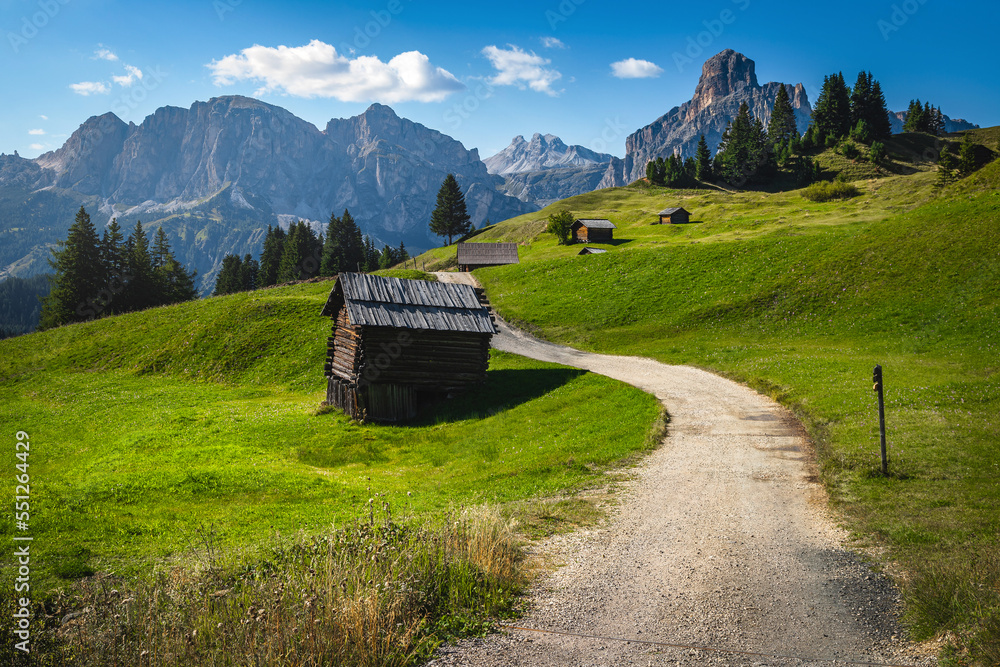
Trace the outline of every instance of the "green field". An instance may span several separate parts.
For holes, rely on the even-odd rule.
[[[476,271],[501,315],[549,339],[593,351],[648,356],[664,362],[698,365],[747,383],[793,408],[806,424],[817,446],[824,478],[836,506],[861,547],[899,576],[907,597],[907,617],[918,638],[950,630],[961,634],[958,644],[988,664],[996,654],[1000,630],[1000,417],[1000,161],[941,191],[933,187],[932,171],[855,183],[864,193],[847,201],[815,204],[794,193],[677,191],[636,187],[599,191],[554,204],[581,217],[607,217],[619,226],[607,254],[577,257],[578,246],[559,246],[536,215],[496,225],[480,237],[521,242],[522,264]],[[884,366],[891,476],[879,475],[878,424],[871,369],[878,363]],[[671,226],[649,225],[656,210],[682,204],[696,223]]]
[[[606,482],[605,469],[649,446],[647,435],[660,410],[655,399],[635,389],[599,376],[494,351],[486,385],[422,413],[415,423],[405,426],[362,425],[319,407],[326,391],[323,364],[330,320],[319,316],[332,282],[232,295],[66,327],[0,342],[0,418],[11,430],[30,434],[31,530],[39,556],[36,582],[51,585],[92,572],[134,573],[189,552],[194,533],[211,525],[222,545],[235,548],[256,544],[277,533],[315,532],[356,518],[376,493],[407,515],[421,516],[472,503],[505,503]],[[625,418],[612,421],[573,409],[581,401],[608,402]],[[13,525],[3,522],[3,560],[9,563]]]

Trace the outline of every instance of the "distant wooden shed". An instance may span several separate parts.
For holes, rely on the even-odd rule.
[[[584,247],[577,255],[581,255],[602,254],[607,252],[607,250],[598,248]]]
[[[457,261],[460,271],[466,272],[485,267],[514,264],[519,263],[517,243],[457,243]]]
[[[690,213],[683,208],[679,207],[672,208],[667,208],[659,212],[659,216],[660,224],[686,224],[690,222]]]
[[[497,331],[488,309],[471,286],[381,277],[355,273],[340,273],[321,314],[333,318],[332,336],[328,339],[325,372],[328,382],[326,403],[339,408],[355,419],[391,422],[412,419],[421,403],[485,380],[489,357],[490,339]]]
[[[571,227],[572,238],[573,242],[610,243],[613,239],[613,230],[617,228],[610,220],[604,219],[577,219]]]

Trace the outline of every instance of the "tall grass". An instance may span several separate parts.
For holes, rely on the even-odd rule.
[[[203,531],[198,560],[158,571],[145,579],[126,581],[105,575],[82,581],[50,602],[49,614],[54,621],[34,641],[48,646],[45,655],[35,656],[36,664],[113,666],[198,665],[271,665],[291,667],[321,665],[393,666],[413,664],[425,658],[443,639],[485,631],[491,618],[510,613],[524,584],[520,566],[523,555],[511,525],[494,508],[482,506],[444,517],[436,526],[414,526],[394,519],[387,502],[376,508],[374,498],[367,516],[325,534],[278,541],[250,556],[221,555],[214,546],[211,531]],[[11,603],[5,599],[5,615]]]

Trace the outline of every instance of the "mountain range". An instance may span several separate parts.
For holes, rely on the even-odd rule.
[[[163,225],[181,260],[199,271],[201,291],[210,291],[225,253],[258,253],[266,226],[305,220],[318,224],[348,208],[364,232],[377,241],[422,250],[439,244],[427,227],[439,187],[448,173],[454,174],[464,191],[472,222],[478,225],[535,210],[533,206],[503,193],[504,178],[489,173],[476,151],[439,132],[400,117],[389,107],[375,103],[360,116],[331,120],[323,131],[283,109],[247,97],[229,96],[194,103],[189,109],[163,106],[138,125],[124,122],[112,113],[87,119],[59,149],[29,160],[14,156],[0,156],[0,241],[0,268],[8,275],[30,275],[46,269],[47,248],[63,237],[78,205],[86,205],[100,231],[113,216],[128,230],[139,219],[151,230]]]

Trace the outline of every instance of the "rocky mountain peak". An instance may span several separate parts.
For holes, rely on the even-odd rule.
[[[738,92],[754,90],[760,87],[756,75],[754,61],[742,54],[728,48],[704,62],[701,76],[692,99],[693,109],[697,112],[719,99]]]
[[[644,176],[646,165],[650,160],[675,154],[685,157],[694,156],[700,136],[704,135],[711,151],[716,150],[726,127],[735,117],[741,104],[746,103],[752,115],[766,124],[770,118],[778,91],[782,87],[786,88],[794,110],[799,131],[804,132],[809,123],[812,110],[803,86],[776,82],[760,85],[756,75],[754,61],[731,49],[726,49],[706,61],[692,99],[672,109],[656,120],[626,138],[626,159],[612,161],[599,187],[626,185]]]
[[[534,133],[530,141],[526,141],[522,135],[514,137],[509,146],[498,153],[483,160],[490,172],[495,174],[506,175],[569,167],[581,167],[609,163],[613,156],[596,152],[582,146],[565,144],[557,135]]]

